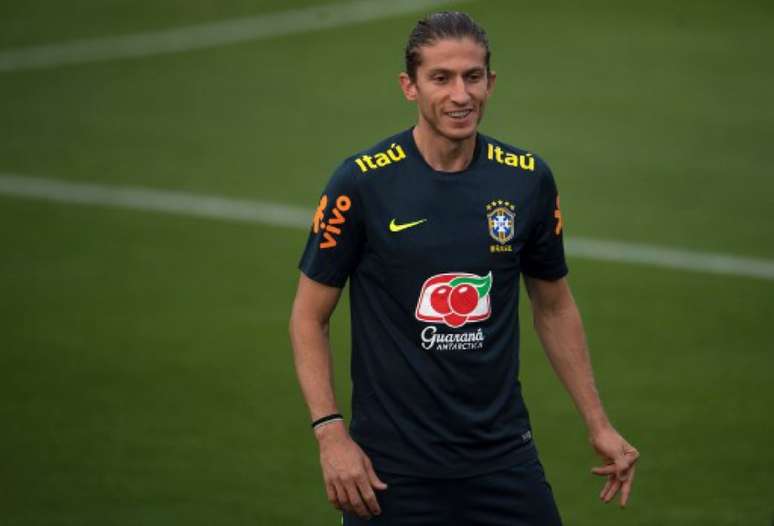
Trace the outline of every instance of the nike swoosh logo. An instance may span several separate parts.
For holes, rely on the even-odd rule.
[[[395,219],[392,219],[389,225],[389,230],[392,232],[399,232],[406,229],[414,227],[427,221],[427,219],[422,219],[408,223],[398,224],[395,221]]]

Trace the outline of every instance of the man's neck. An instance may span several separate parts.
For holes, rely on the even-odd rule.
[[[436,133],[421,122],[413,130],[413,138],[420,153],[424,159],[434,170],[444,172],[458,172],[466,169],[472,161],[476,145],[476,135],[457,141],[448,139]]]

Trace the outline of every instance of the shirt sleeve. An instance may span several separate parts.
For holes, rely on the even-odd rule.
[[[359,262],[364,241],[363,209],[356,184],[358,175],[352,170],[351,163],[344,162],[333,174],[319,200],[314,213],[308,239],[299,264],[299,269],[311,279],[320,283],[340,288],[344,286],[348,277],[354,270]]]
[[[524,274],[535,278],[553,281],[564,277],[568,272],[564,253],[563,240],[563,220],[559,205],[559,194],[551,171],[546,166],[537,194],[536,222],[521,256],[521,266]]]

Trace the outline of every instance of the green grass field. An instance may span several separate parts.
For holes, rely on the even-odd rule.
[[[293,371],[286,326],[306,231],[298,229],[0,196],[0,525],[340,524],[323,493],[315,443]],[[540,153],[552,166],[561,190],[567,234],[774,260],[774,181],[770,158],[774,126],[774,6],[767,2],[548,2],[538,6],[501,0],[460,4],[489,30],[499,82],[482,128],[488,134]],[[180,190],[308,207],[310,213],[331,170],[341,158],[413,123],[415,109],[403,101],[397,85],[404,41],[417,14],[188,52],[0,73],[0,172],[83,182]],[[581,422],[529,330],[529,311],[523,307],[522,379],[542,457],[567,525],[770,525],[774,517],[773,343],[769,332],[774,318],[774,281],[570,257],[571,283],[585,320],[600,390],[612,420],[643,453],[630,508],[622,510],[596,500],[602,482],[588,472],[594,461]],[[184,1],[38,0],[0,4],[0,50],[160,29],[326,3],[321,1]],[[348,306],[345,300],[335,316],[333,330],[340,404],[348,412]]]

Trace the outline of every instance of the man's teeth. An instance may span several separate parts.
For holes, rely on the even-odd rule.
[[[461,111],[447,112],[447,116],[448,115],[454,118],[460,118],[465,117],[469,114],[470,114],[472,110],[465,110]]]

